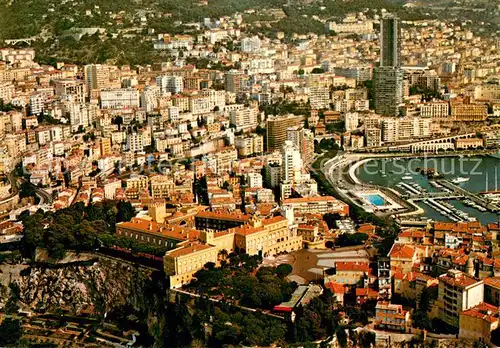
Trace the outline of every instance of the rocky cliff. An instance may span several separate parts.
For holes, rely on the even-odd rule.
[[[109,318],[126,307],[125,312],[135,314],[148,329],[150,335],[158,342],[159,337],[157,333],[161,331],[165,294],[164,276],[161,272],[131,264],[120,260],[99,256],[83,262],[52,265],[40,265],[28,268],[22,272],[18,278],[12,281],[19,287],[19,299],[26,309],[52,311],[63,309],[75,314],[86,313],[101,317],[105,315]]]

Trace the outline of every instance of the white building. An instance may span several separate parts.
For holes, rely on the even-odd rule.
[[[263,179],[261,174],[259,173],[254,172],[252,173],[248,173],[247,176],[247,182],[249,187],[252,188],[262,188],[263,186]]]
[[[359,122],[359,114],[356,112],[350,112],[345,114],[345,130],[349,132],[354,130],[358,128]]]
[[[100,95],[101,97],[101,109],[118,109],[139,108],[140,104],[139,91],[134,88],[128,88],[126,89],[121,88],[117,89],[110,89],[101,91]]]
[[[44,107],[45,98],[43,94],[41,93],[35,93],[30,96],[30,114],[33,115],[39,115],[43,113]]]
[[[243,109],[230,111],[230,123],[235,126],[238,131],[244,129],[257,127],[258,123],[258,118],[259,110],[256,108],[245,108]]]
[[[183,79],[181,76],[173,76],[166,75],[162,76],[158,76],[156,79],[157,86],[159,86],[161,91],[161,93],[166,94],[165,93],[169,92],[173,94],[182,93],[184,88]]]
[[[290,141],[286,141],[282,149],[282,156],[281,177],[282,181],[295,183],[300,181],[301,177],[302,163],[300,152],[296,146]]]
[[[143,134],[140,132],[133,132],[135,133],[127,134],[126,143],[127,150],[131,151],[132,152],[143,151],[144,149],[145,143]]]
[[[241,51],[249,53],[250,52],[255,52],[259,50],[260,50],[261,45],[261,41],[258,36],[253,36],[255,37],[251,37],[243,38],[241,41]]]
[[[141,105],[146,111],[147,112],[151,112],[156,108],[158,107],[158,99],[161,95],[161,91],[160,87],[156,86],[146,86],[143,91],[141,95]]]
[[[439,276],[438,297],[437,303],[439,307],[438,318],[450,325],[457,328],[459,327],[459,316],[461,312],[473,307],[483,302],[484,298],[484,282],[481,280],[477,280],[471,276],[458,270],[450,270],[445,274]]]

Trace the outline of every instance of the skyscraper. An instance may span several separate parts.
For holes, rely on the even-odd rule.
[[[380,66],[383,67],[385,66],[390,67],[400,67],[400,31],[399,18],[392,16],[381,19],[380,52]]]
[[[85,74],[85,78],[89,93],[92,90],[96,89],[100,89],[108,87],[109,82],[110,78],[110,73],[108,65],[95,64],[90,65],[86,65],[84,69]]]
[[[380,66],[374,69],[374,91],[375,111],[379,114],[389,116],[398,116],[399,112],[399,106],[403,100],[403,84],[404,74],[400,66],[400,30],[399,19],[393,16],[389,16],[381,20],[380,47]]]
[[[267,151],[271,152],[280,150],[284,144],[287,138],[287,129],[291,127],[298,126],[302,120],[300,116],[290,115],[284,116],[269,116],[267,123]]]
[[[399,107],[403,100],[403,85],[404,73],[400,67],[389,67],[378,67],[374,69],[374,88],[375,110],[377,114],[388,116],[399,116]]]
[[[295,183],[300,181],[301,172],[302,166],[302,162],[301,155],[299,150],[292,141],[286,140],[282,148],[282,164],[281,177],[282,181],[287,182]]]

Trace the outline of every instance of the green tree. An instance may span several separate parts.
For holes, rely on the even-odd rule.
[[[0,346],[12,346],[16,345],[19,341],[23,333],[23,329],[22,329],[20,320],[15,319],[6,317],[0,325]]]
[[[358,341],[360,346],[364,348],[370,348],[371,346],[375,346],[376,342],[376,336],[374,332],[366,330],[363,330],[358,333]]]
[[[118,202],[117,207],[118,210],[116,218],[116,222],[120,222],[129,221],[135,216],[135,210],[131,204],[130,202],[129,202],[122,201]]]
[[[360,245],[364,243],[368,238],[368,235],[364,233],[354,233],[352,234],[348,233],[344,233],[339,236],[338,237],[336,241],[336,245],[343,247],[349,246]]]
[[[293,269],[292,265],[288,264],[281,264],[277,267],[276,272],[277,276],[282,279],[286,277],[291,273]]]

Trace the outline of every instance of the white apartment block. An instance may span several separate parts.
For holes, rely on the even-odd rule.
[[[238,151],[238,155],[241,157],[252,156],[250,155],[262,153],[264,152],[263,146],[264,142],[262,136],[255,134],[250,135],[243,135],[235,137],[235,146]]]
[[[156,108],[158,107],[158,99],[161,95],[161,91],[160,87],[156,86],[146,86],[143,91],[141,95],[141,105],[146,111],[147,112],[151,112]]]
[[[500,84],[484,84],[482,85],[476,86],[474,89],[474,99],[476,100],[487,101],[499,102],[500,100]]]
[[[484,298],[484,282],[481,280],[477,280],[469,275],[458,270],[450,270],[445,274],[439,276],[438,297],[437,301],[439,308],[438,317],[450,325],[457,328],[459,327],[459,316],[461,312],[473,307],[483,302]]]
[[[191,96],[189,99],[189,107],[190,111],[193,115],[197,115],[201,114],[208,113],[211,111],[211,106],[209,97],[199,96]]]
[[[226,104],[226,92],[223,90],[206,89],[201,91],[201,95],[209,98],[210,105],[210,109],[212,110],[217,106],[221,111],[223,108]]]
[[[383,119],[381,124],[382,132],[382,142],[394,142],[413,139],[416,138],[425,138],[431,136],[431,126],[432,120],[419,117],[407,117],[403,118],[387,118]]]
[[[281,167],[279,164],[273,163],[268,163],[265,168],[265,179],[266,183],[269,187],[274,188],[278,187],[281,179]]]
[[[447,102],[430,102],[428,103],[423,103],[417,104],[417,110],[419,108],[421,117],[428,117],[436,119],[444,119],[448,118],[450,114],[449,103]]]
[[[44,107],[45,98],[43,94],[41,93],[35,93],[30,96],[30,114],[33,115],[39,115],[43,113]]]
[[[347,22],[341,23],[331,22],[328,24],[329,30],[338,33],[345,33],[364,34],[368,34],[373,32],[373,22],[369,20],[358,22]]]
[[[168,108],[168,117],[169,121],[174,122],[178,121],[179,119],[179,113],[180,115],[179,107],[173,106],[172,106]]]
[[[0,99],[5,103],[10,103],[13,98],[14,98],[15,94],[15,87],[12,83],[8,82],[0,82]]]
[[[107,65],[95,64],[90,65],[86,65],[84,68],[85,79],[87,86],[89,94],[93,90],[107,88],[109,84],[110,80],[110,69]]]
[[[259,51],[261,46],[261,40],[257,36],[244,38],[241,41],[241,51],[246,53]]]
[[[11,65],[19,63],[28,62],[32,62],[35,58],[35,50],[30,48],[23,49],[3,48],[0,51],[0,59],[6,62]]]
[[[281,177],[282,181],[295,183],[300,182],[301,177],[302,163],[300,152],[296,146],[292,142],[287,140],[284,145],[282,149],[282,164]]]
[[[348,112],[350,113],[345,113],[344,117],[345,123],[345,127],[346,131],[350,132],[358,128],[359,122],[359,114],[356,112]]]
[[[143,151],[144,149],[145,143],[143,134],[140,132],[134,133],[136,132],[129,134],[127,134],[126,141],[126,149],[132,152]]]
[[[100,92],[101,100],[101,109],[122,109],[139,108],[140,104],[139,91],[134,88],[122,88],[118,89],[114,89],[104,90]]]
[[[240,110],[234,110],[230,112],[230,121],[231,125],[235,126],[238,131],[244,129],[256,127],[258,124],[258,118],[259,110],[256,108],[245,108]]]
[[[261,174],[259,173],[254,173],[248,173],[247,176],[247,182],[249,187],[252,188],[262,188],[263,186],[263,179]]]
[[[163,76],[158,76],[156,79],[157,86],[159,86],[162,93],[163,94],[165,94],[169,92],[173,94],[182,93],[184,88],[184,85],[182,76],[173,76],[165,75]]]
[[[309,96],[310,104],[312,109],[324,109],[329,108],[330,99],[330,95],[328,87],[310,87],[309,92]]]

